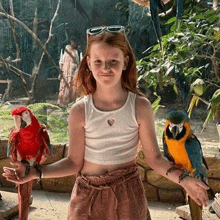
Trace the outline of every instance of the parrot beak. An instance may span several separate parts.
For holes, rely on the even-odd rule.
[[[21,121],[20,128],[23,128],[27,126],[27,124],[21,117]]]
[[[14,121],[16,132],[19,132],[21,125],[21,116],[17,115],[15,115],[13,116],[14,120]]]
[[[173,135],[173,139],[176,140],[177,135],[179,134],[179,130],[177,126],[174,126],[171,131],[172,135]]]

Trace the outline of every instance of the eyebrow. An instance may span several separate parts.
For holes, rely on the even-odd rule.
[[[116,58],[119,57],[119,53],[117,52],[115,53],[114,53],[112,57]],[[94,54],[94,58],[100,58],[100,56],[96,54]]]

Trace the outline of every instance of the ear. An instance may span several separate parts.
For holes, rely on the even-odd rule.
[[[129,56],[127,55],[124,60],[124,68],[122,69],[126,70],[129,60]]]
[[[91,61],[89,56],[88,54],[86,58],[87,60],[87,64],[90,71],[91,71]]]

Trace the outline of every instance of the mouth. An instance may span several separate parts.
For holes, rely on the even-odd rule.
[[[110,77],[114,75],[110,74],[101,74],[100,76],[106,77]]]

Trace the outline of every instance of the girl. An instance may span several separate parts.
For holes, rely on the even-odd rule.
[[[74,104],[70,110],[69,121],[69,148],[67,157],[53,164],[42,166],[43,178],[53,178],[76,174],[77,177],[69,205],[68,220],[85,220],[89,219],[96,220],[151,220],[143,186],[135,161],[139,139],[148,164],[160,174],[181,185],[198,204],[206,206],[208,200],[207,191],[208,187],[200,181],[184,175],[182,170],[173,169],[172,164],[165,159],[159,150],[155,132],[153,112],[150,103],[137,89],[137,74],[134,54],[124,32],[124,26],[110,26],[87,29],[87,49],[74,81],[74,85],[80,95],[84,95],[84,98]],[[32,168],[29,174],[25,176],[25,166],[15,161],[16,169],[4,167],[4,175],[8,181],[20,184],[30,180],[39,178],[41,172]]]

